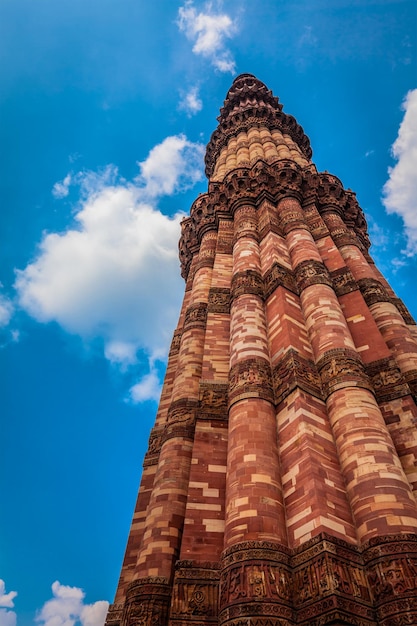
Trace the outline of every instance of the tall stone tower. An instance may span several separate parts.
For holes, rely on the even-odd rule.
[[[116,598],[108,614],[107,626],[278,626],[342,624],[361,626],[417,624],[417,407],[417,336],[415,322],[371,260],[365,217],[354,195],[333,174],[316,172],[308,137],[262,82],[247,73],[233,81],[206,152],[207,193],[198,196],[182,226],[179,255],[186,286],[179,322],[173,338],[161,400],[144,463],[143,476]]]

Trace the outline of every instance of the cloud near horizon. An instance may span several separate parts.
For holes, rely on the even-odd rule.
[[[103,626],[105,620],[109,605],[108,601],[98,601],[92,604],[84,604],[85,593],[79,588],[62,585],[56,580],[52,585],[52,591],[53,597],[44,604],[36,616],[35,621],[42,626],[73,626],[76,624],[81,624],[81,626]]]
[[[16,626],[16,613],[10,609],[14,608],[14,604],[13,599],[18,595],[17,592],[13,591],[6,593],[6,589],[4,580],[0,579],[0,626]]]
[[[200,55],[208,59],[215,68],[222,72],[229,72],[234,74],[236,69],[235,63],[232,54],[226,45],[226,40],[232,38],[237,31],[237,24],[230,16],[224,13],[214,13],[210,3],[207,4],[205,11],[197,12],[191,0],[189,0],[178,10],[178,26],[180,31],[184,32],[188,40],[194,43],[192,50],[196,55]]]
[[[55,321],[67,332],[81,337],[87,343],[101,340],[105,357],[122,370],[148,362],[149,375],[133,386],[130,396],[132,401],[142,401],[148,398],[156,399],[158,392],[153,364],[156,359],[165,359],[178,313],[183,285],[179,274],[178,245],[182,213],[169,217],[161,213],[157,206],[158,197],[178,193],[190,187],[203,178],[203,145],[188,141],[183,134],[167,138],[151,150],[146,160],[139,163],[139,175],[130,183],[118,177],[117,168],[110,166],[100,173],[79,173],[71,178],[80,186],[81,202],[74,217],[76,225],[62,233],[48,233],[43,236],[36,259],[22,270],[17,270],[15,285],[20,306],[37,321],[44,323]]]
[[[406,254],[411,256],[417,253],[417,213],[416,208],[417,186],[416,166],[417,162],[417,88],[408,92],[403,103],[404,116],[399,129],[398,136],[392,147],[392,155],[397,162],[393,167],[388,169],[389,177],[383,189],[383,203],[388,213],[395,213],[403,218],[405,234],[407,238],[407,245]]]

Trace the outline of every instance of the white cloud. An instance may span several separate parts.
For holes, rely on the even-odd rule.
[[[102,340],[105,357],[123,370],[137,363],[139,351],[147,353],[151,374],[153,360],[165,358],[178,313],[183,286],[179,271],[178,250],[181,213],[168,218],[155,207],[157,196],[175,193],[192,185],[203,176],[202,146],[190,142],[182,135],[166,139],[152,150],[146,160],[140,163],[140,175],[131,183],[118,179],[115,167],[106,168],[101,175],[86,172],[77,176],[83,198],[75,217],[76,227],[61,233],[45,234],[40,244],[37,258],[24,269],[17,272],[15,285],[21,307],[39,322],[57,322],[67,332],[81,336],[87,342]],[[153,399],[157,396],[152,376],[132,394],[132,399],[144,401],[146,388]]]
[[[14,312],[14,308],[12,303],[10,299],[6,296],[0,293],[0,328],[4,327],[8,325],[12,317]],[[0,282],[0,289],[2,286]]]
[[[191,0],[180,7],[178,13],[178,24],[179,28],[186,36],[190,41],[194,42],[193,51],[196,55],[200,55],[208,59],[216,68],[222,72],[235,72],[235,62],[230,51],[226,46],[225,40],[230,38],[237,32],[237,25],[227,14],[215,13],[212,10],[211,4],[207,4],[204,12],[197,12]]]
[[[130,399],[135,403],[142,402],[147,399],[151,399],[158,402],[161,394],[161,384],[157,374],[153,369],[151,372],[142,378],[140,382],[131,387],[129,394]]]
[[[389,178],[384,187],[383,191],[384,195],[383,202],[388,213],[396,213],[403,218],[406,236],[408,241],[406,253],[413,256],[417,251],[417,212],[416,208],[417,186],[417,88],[408,92],[403,104],[405,113],[399,129],[398,136],[392,147],[392,155],[397,161],[396,165],[389,169]]]
[[[16,626],[16,613],[8,609],[14,608],[14,604],[13,599],[17,596],[17,592],[13,591],[6,593],[5,584],[4,580],[0,579],[0,626]]]
[[[178,191],[183,191],[202,179],[202,166],[204,147],[200,144],[189,142],[183,134],[167,138],[151,150],[146,160],[138,164],[140,168],[140,174],[135,181],[144,185],[142,193],[151,197],[170,195]]]
[[[179,109],[185,111],[189,117],[197,113],[202,109],[203,105],[201,100],[199,96],[199,90],[197,86],[193,86],[188,92],[182,94],[182,98],[179,105]]]
[[[47,601],[40,610],[34,620],[44,626],[74,626],[76,623],[82,626],[103,626],[108,609],[109,604],[105,601],[98,601],[92,604],[84,604],[85,593],[80,588],[61,585],[57,580],[52,585],[53,598]]]
[[[72,176],[70,172],[63,180],[58,182],[54,184],[52,191],[53,196],[58,199],[61,199],[69,195],[69,188],[72,181]]]

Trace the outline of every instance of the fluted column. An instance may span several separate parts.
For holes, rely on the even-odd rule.
[[[246,204],[237,208],[234,214],[235,230],[235,241],[233,249],[233,266],[230,346],[229,421],[228,454],[226,481],[226,521],[220,603],[220,624],[231,626],[239,623],[238,616],[261,616],[280,615],[291,618],[293,612],[288,604],[288,555],[285,551],[287,540],[281,490],[276,425],[264,304],[257,230],[257,217],[255,207]],[[269,571],[270,585],[258,584]],[[279,582],[287,580],[287,586]]]
[[[356,524],[359,540],[363,543],[379,535],[400,532],[414,532],[417,527],[417,507],[376,401],[370,390],[361,359],[357,353],[344,316],[331,284],[329,276],[309,230],[304,227],[302,208],[295,198],[286,198],[279,203],[278,210],[285,225],[288,247],[301,294],[301,302],[312,347],[321,376],[329,418],[331,423],[349,498]],[[383,514],[381,514],[381,502],[383,502]]]

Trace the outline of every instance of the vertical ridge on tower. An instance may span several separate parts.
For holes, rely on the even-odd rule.
[[[143,475],[116,597],[107,617],[107,626],[206,626],[384,625],[417,624],[417,334],[415,321],[371,260],[365,216],[354,195],[336,176],[316,170],[308,136],[267,87],[251,74],[241,74],[232,83],[206,151],[207,192],[196,199],[183,223],[179,249],[185,293],[177,328],[174,332],[160,404],[144,461]]]

